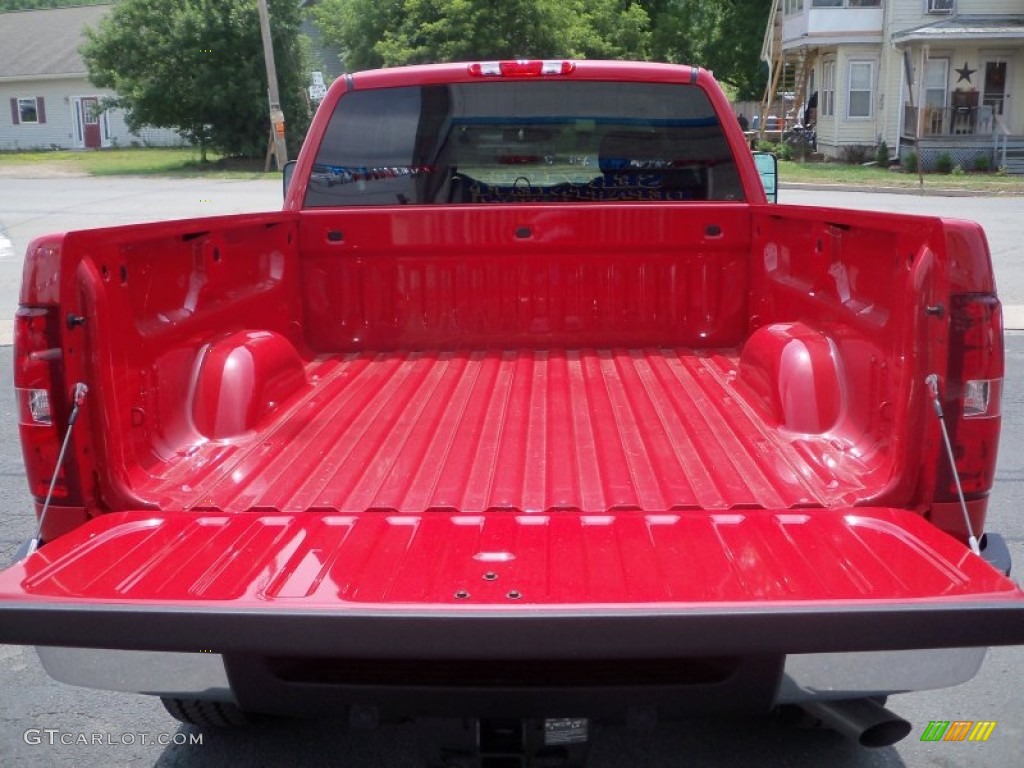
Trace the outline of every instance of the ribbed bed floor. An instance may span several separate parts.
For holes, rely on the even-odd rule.
[[[372,509],[411,512],[440,509],[468,512],[501,509],[529,512],[569,508],[583,511],[764,508],[833,505],[859,486],[856,476],[822,475],[818,465],[803,459],[808,445],[792,444],[763,424],[732,390],[736,359],[728,350],[589,350],[365,353],[338,356],[310,363],[308,373],[316,388],[257,436],[229,444],[208,444],[187,459],[170,463],[145,494],[167,508],[178,506],[240,510],[258,508],[291,511],[315,508],[351,512]]]

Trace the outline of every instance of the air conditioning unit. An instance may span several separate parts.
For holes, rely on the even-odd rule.
[[[931,14],[950,14],[954,12],[955,0],[927,0],[927,12]]]

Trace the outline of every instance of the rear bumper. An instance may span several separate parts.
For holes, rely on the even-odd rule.
[[[969,647],[1024,644],[1024,602],[1012,598],[968,601],[869,602],[802,605],[774,603],[756,608],[689,606],[626,609],[596,605],[570,609],[534,608],[494,611],[435,609],[351,609],[341,612],[276,607],[264,609],[216,608],[205,606],[129,605],[17,602],[0,605],[0,643],[94,648],[357,658],[439,659],[597,659],[620,658],[647,659],[699,656],[823,653]]]
[[[325,612],[274,612],[93,605],[88,608],[23,605],[7,614],[0,631],[4,642],[28,642],[40,636],[69,647],[39,647],[46,672],[59,681],[80,686],[173,697],[234,702],[249,711],[298,716],[345,715],[370,708],[380,720],[410,716],[489,717],[629,717],[646,710],[663,719],[726,712],[765,712],[775,705],[858,698],[955,686],[973,678],[989,645],[1024,643],[1024,622],[1017,602],[996,601],[963,605],[769,606],[759,610],[683,609],[655,611],[530,609],[499,613],[380,611],[341,616]],[[131,650],[105,650],[112,645]]]
[[[234,702],[249,710],[293,715],[343,713],[352,707],[370,707],[397,717],[423,715],[531,717],[573,715],[623,717],[636,708],[654,707],[664,716],[738,710],[763,711],[775,705],[862,698],[956,686],[971,680],[980,667],[987,649],[975,648],[731,658],[662,660],[640,668],[628,662],[607,662],[594,679],[580,680],[578,665],[544,664],[545,679],[495,680],[508,670],[490,668],[476,680],[481,668],[452,661],[407,677],[401,666],[374,662],[340,665],[318,660],[199,654],[42,647],[36,649],[49,676],[61,682],[82,687],[176,698]],[[662,670],[656,682],[649,679],[652,668]],[[342,670],[356,671],[348,680]]]

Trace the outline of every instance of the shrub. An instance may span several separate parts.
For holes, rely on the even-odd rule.
[[[981,172],[989,172],[991,168],[990,158],[986,155],[977,155],[972,162],[972,167],[974,171]]]
[[[909,173],[917,173],[917,167],[918,157],[916,152],[911,151],[905,155],[905,162],[901,164],[905,171]]]
[[[769,152],[773,154],[780,160],[792,160],[792,149],[788,144],[782,143],[776,143],[762,140],[757,142],[756,147],[758,151]]]
[[[860,165],[867,161],[873,154],[875,148],[864,145],[847,145],[842,148],[841,155],[843,162],[853,165]]]
[[[943,174],[950,174],[953,169],[953,160],[951,156],[948,152],[944,152],[938,155],[935,165],[936,171]]]
[[[886,142],[883,139],[878,145],[876,149],[876,162],[883,168],[888,167],[889,161],[889,150]]]

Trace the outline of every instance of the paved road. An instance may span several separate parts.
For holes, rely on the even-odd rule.
[[[21,276],[21,262],[28,244],[35,237],[52,232],[157,220],[187,218],[209,215],[279,209],[283,200],[279,181],[262,181],[150,178],[104,178],[70,177],[27,179],[0,176],[0,344],[9,343]],[[4,250],[4,231],[14,247]]]
[[[370,733],[345,734],[339,723],[278,725],[251,732],[205,734],[202,746],[141,745],[141,734],[154,741],[160,733],[187,737],[195,732],[177,725],[153,699],[66,687],[49,681],[31,649],[0,646],[0,766],[138,766],[339,765],[355,768],[418,766],[414,735],[408,727],[391,727]],[[792,731],[767,718],[692,721],[639,734],[620,727],[597,727],[591,763],[595,768],[646,766],[800,766],[819,765],[879,768],[894,766],[1017,767],[1024,752],[1024,688],[1020,685],[1024,648],[993,650],[976,680],[953,690],[893,696],[889,706],[915,724],[911,737],[895,747],[868,752],[830,733]],[[30,237],[51,230],[276,207],[280,198],[278,185],[270,182],[63,179],[32,181],[0,179],[0,218],[20,256]],[[1017,284],[1012,256],[1017,247],[1024,202],[1016,200],[857,195],[782,190],[786,202],[909,210],[977,218],[988,225],[1003,295],[1024,306],[1024,276]],[[1024,568],[1024,521],[1018,511],[1024,508],[1024,334],[1009,337],[1004,436],[990,527],[1009,535],[1015,561]],[[10,386],[0,386],[0,564],[9,560],[18,544],[31,533],[32,523],[16,433]],[[918,741],[925,724],[934,719],[998,720],[991,742],[983,744],[931,744]],[[57,729],[66,734],[109,734],[134,744],[58,745],[25,743],[27,729]],[[9,318],[14,308],[20,267],[15,257],[0,262],[0,318]],[[11,349],[0,347],[0,383],[11,380]]]

